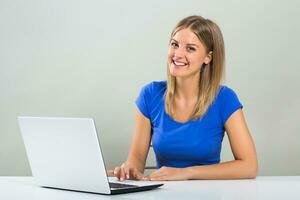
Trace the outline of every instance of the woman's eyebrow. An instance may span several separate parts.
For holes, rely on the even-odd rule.
[[[187,45],[199,47],[198,45],[192,43],[188,43]]]
[[[198,45],[191,43],[187,43],[186,45],[199,47]],[[171,41],[173,40],[174,41],[177,43],[178,43],[178,41],[172,38]]]

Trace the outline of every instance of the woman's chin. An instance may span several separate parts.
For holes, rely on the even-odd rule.
[[[181,72],[175,71],[170,70],[170,74],[175,77],[181,77],[185,76],[185,74]]]
[[[168,69],[170,70],[170,74],[173,76],[177,77],[184,76],[186,74],[186,70],[185,69],[187,68],[181,67],[176,67],[172,66]]]

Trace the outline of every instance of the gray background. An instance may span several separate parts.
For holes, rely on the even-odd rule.
[[[76,117],[93,117],[96,121],[106,162],[109,168],[117,165],[126,159],[130,143],[135,107],[134,101],[143,85],[153,80],[161,80],[166,78],[166,57],[170,32],[175,25],[181,18],[194,14],[200,15],[213,20],[221,27],[225,39],[226,51],[226,84],[235,90],[244,106],[244,110],[249,127],[256,144],[260,167],[259,175],[300,175],[300,140],[299,109],[300,96],[299,92],[300,80],[298,76],[300,59],[299,52],[300,39],[299,10],[300,4],[298,0],[290,1],[253,0],[241,1],[207,1],[193,0],[176,1],[172,0],[130,1],[79,1],[55,0],[51,1],[31,0],[0,0],[0,175],[31,175],[30,169],[16,119],[18,115]],[[233,159],[227,137],[223,143],[222,161]]]

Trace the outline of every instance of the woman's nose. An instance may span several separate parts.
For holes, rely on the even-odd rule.
[[[185,53],[184,55],[184,49],[182,48],[177,48],[174,53],[174,57],[176,58],[180,58],[184,57]]]

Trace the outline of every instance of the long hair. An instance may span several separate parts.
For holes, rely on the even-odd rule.
[[[213,102],[219,90],[219,87],[221,83],[224,71],[225,55],[224,43],[222,34],[220,29],[217,24],[210,20],[204,18],[200,16],[190,16],[183,19],[178,23],[174,29],[171,34],[171,39],[179,31],[183,29],[188,28],[195,34],[206,49],[206,53],[212,52],[212,59],[208,65],[204,64],[201,66],[199,84],[198,98],[193,111],[190,117],[190,120],[195,119],[199,119],[205,114],[209,107]],[[171,116],[173,116],[174,103],[176,88],[176,77],[170,74],[169,66],[167,68],[167,89],[165,95],[165,108],[167,113]]]

